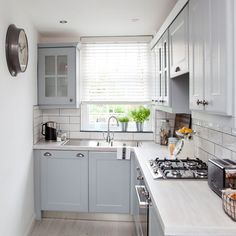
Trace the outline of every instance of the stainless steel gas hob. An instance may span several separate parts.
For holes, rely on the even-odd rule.
[[[156,158],[156,160],[152,159],[147,162],[147,165],[154,179],[207,179],[208,173],[207,174],[208,171],[207,164],[201,160],[197,158],[189,159],[191,158],[181,159],[163,159]]]

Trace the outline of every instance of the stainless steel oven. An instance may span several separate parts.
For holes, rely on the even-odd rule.
[[[148,236],[149,215],[149,211],[150,199],[149,194],[144,182],[142,174],[139,168],[137,168],[137,180],[135,186],[135,197],[134,201],[135,207],[134,217],[137,235],[138,236]]]

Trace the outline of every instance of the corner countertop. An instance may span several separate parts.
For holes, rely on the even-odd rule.
[[[149,159],[153,159],[158,156],[161,158],[166,156],[168,152],[167,148],[151,142],[142,142],[142,146],[133,149],[140,165],[148,188],[152,198],[153,205],[155,208],[163,230],[164,234],[170,236],[236,236],[236,222],[232,221],[223,211],[221,199],[212,191],[210,189],[206,180],[154,180],[146,164]],[[108,151],[116,151],[115,147],[68,146],[64,146],[62,142],[49,142],[41,141],[34,145],[33,148],[43,150],[47,149],[56,150],[85,150]]]
[[[236,236],[236,222],[232,221],[223,211],[221,199],[209,188],[206,180],[154,180],[147,166],[147,160],[156,158],[157,156],[162,157],[166,156],[167,152],[167,148],[154,144],[147,144],[140,148],[135,148],[135,153],[142,170],[146,183],[151,195],[153,203],[165,235],[192,236]]]

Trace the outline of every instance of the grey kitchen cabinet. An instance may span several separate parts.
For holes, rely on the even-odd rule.
[[[154,49],[156,61],[155,65],[156,69],[156,73],[155,78],[156,76],[155,89],[155,96],[154,101],[155,99],[156,104],[164,105],[165,106],[169,106],[169,78],[169,56],[168,35],[168,29],[154,47]]]
[[[171,113],[190,113],[189,108],[189,77],[187,73],[183,75],[175,78],[170,78],[169,55],[169,30],[167,30],[157,43],[153,49],[156,55],[155,57],[156,59],[156,71],[155,75],[156,79],[155,88],[156,93],[153,101],[157,109],[165,111]]]
[[[130,213],[130,160],[118,160],[116,157],[116,152],[89,152],[89,211],[99,213]]]
[[[232,0],[225,1],[217,0],[190,0],[189,5],[189,36],[190,88],[190,109],[221,115],[226,115],[231,116],[233,111],[233,92],[234,66],[233,62],[234,42],[234,32],[232,23],[234,18],[234,1]]]
[[[79,52],[77,44],[39,44],[38,47],[38,102],[39,106],[46,108],[59,108],[63,107],[67,108],[76,108],[78,104],[79,89],[78,74],[78,64]]]
[[[164,236],[164,233],[162,227],[160,223],[160,219],[159,221],[156,210],[152,204],[150,207],[149,205],[149,236]]]
[[[186,73],[189,72],[188,65],[188,44],[189,46],[188,39],[188,4],[181,12],[170,26],[169,29],[169,44],[170,54],[169,52],[170,60],[170,77],[172,78]]]
[[[65,151],[45,150],[40,151],[40,164],[41,200],[41,210],[56,211],[65,211],[84,212],[88,212],[88,152],[84,151]]]

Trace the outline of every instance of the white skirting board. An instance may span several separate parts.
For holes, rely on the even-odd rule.
[[[24,234],[22,235],[25,236],[30,236],[34,227],[36,221],[36,217],[35,214],[33,214],[29,223]]]

